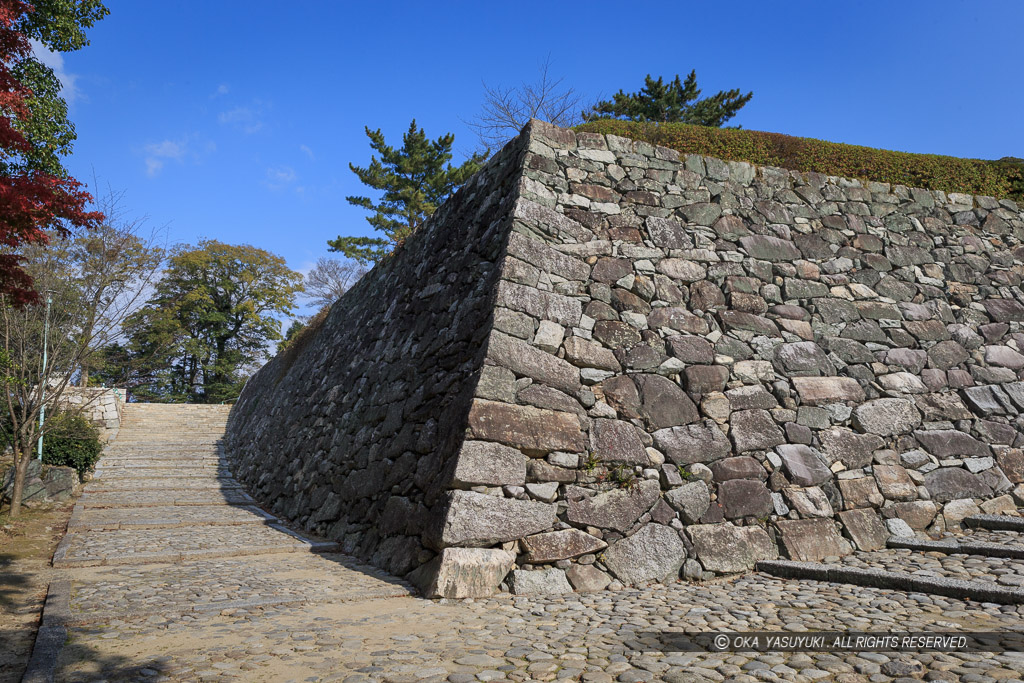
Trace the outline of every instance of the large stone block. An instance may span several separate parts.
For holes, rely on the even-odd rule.
[[[514,566],[515,558],[512,554],[500,549],[468,548],[445,548],[433,561],[415,570],[409,579],[419,587],[425,598],[481,598],[493,595],[501,583]]]
[[[912,431],[921,424],[921,416],[912,400],[897,398],[882,398],[869,401],[858,406],[853,411],[853,425],[862,431],[880,436],[895,436],[908,433]]]
[[[548,563],[596,552],[607,547],[607,543],[578,529],[566,529],[529,536],[521,540],[526,561],[532,563]]]
[[[522,340],[494,331],[491,336],[488,348],[488,357],[498,365],[513,371],[516,375],[529,377],[570,394],[574,394],[580,387],[580,373],[578,368],[558,357],[533,346]]]
[[[680,519],[686,524],[695,524],[706,512],[710,505],[710,492],[705,481],[694,481],[670,490],[665,493],[665,499],[679,514]]]
[[[804,519],[802,520],[781,520],[775,523],[779,533],[780,548],[789,559],[800,561],[819,562],[828,557],[840,557],[851,554],[852,550],[850,543],[841,538],[837,532],[834,523],[831,519]]]
[[[603,561],[613,575],[625,584],[630,585],[653,581],[667,582],[678,578],[679,571],[687,557],[686,547],[676,531],[670,527],[652,523],[644,526],[634,534],[615,543],[604,552]]]
[[[914,436],[921,445],[930,453],[940,458],[946,458],[956,456],[965,456],[986,457],[992,455],[991,450],[988,446],[965,433],[957,430],[919,430],[914,432]]]
[[[676,383],[660,375],[646,374],[638,374],[633,376],[639,391],[644,419],[650,431],[693,423],[699,419],[699,413],[693,402]]]
[[[858,550],[865,551],[872,551],[884,548],[889,535],[887,528],[877,513],[869,507],[841,512],[838,515],[843,525],[843,534],[852,541]]]
[[[993,490],[976,475],[964,469],[956,467],[942,467],[926,474],[924,485],[931,495],[932,500],[942,503],[956,499],[989,497]]]
[[[730,434],[737,453],[741,453],[754,450],[764,450],[785,443],[785,437],[768,412],[764,410],[756,410],[738,411],[732,414],[730,422]]]
[[[568,503],[567,518],[572,523],[622,531],[626,531],[660,499],[660,483],[652,480],[644,480],[634,487],[627,489],[617,489],[586,498],[579,490],[567,492]]]
[[[727,519],[737,519],[749,517],[762,518],[766,517],[773,511],[774,507],[771,495],[764,483],[756,480],[742,479],[736,479],[723,482],[718,485],[718,500]]]
[[[568,327],[578,326],[582,315],[582,306],[579,300],[508,281],[501,281],[498,286],[497,305],[527,314],[535,318],[550,320]]]
[[[470,491],[452,491],[447,494],[447,508],[438,540],[440,547],[459,546],[488,546],[517,539],[549,529],[555,524],[557,505],[487,495]]]
[[[792,381],[800,397],[802,404],[812,406],[835,403],[852,402],[859,402],[864,400],[865,396],[864,392],[857,380],[849,377],[793,377]]]
[[[615,462],[646,465],[649,463],[649,457],[637,432],[637,428],[627,422],[609,419],[597,419],[592,422],[590,435],[592,452],[601,462]]]
[[[776,447],[776,451],[781,458],[788,477],[791,482],[800,486],[814,486],[831,480],[832,473],[816,450],[804,445],[784,444]]]
[[[525,483],[527,458],[518,450],[495,442],[466,441],[460,449],[454,475],[454,484],[470,486],[475,485],[520,485]]]
[[[881,437],[870,434],[860,434],[844,428],[829,428],[819,431],[817,435],[821,443],[822,449],[827,459],[831,462],[839,461],[849,469],[856,469],[864,467],[871,463],[873,451],[880,449],[886,444]]]
[[[713,421],[707,420],[702,424],[688,425],[659,430],[652,434],[656,447],[678,465],[687,465],[697,463],[706,463],[723,458],[731,453],[732,448],[728,439]]]
[[[726,574],[752,570],[757,561],[777,559],[778,550],[764,528],[757,526],[738,527],[731,524],[709,524],[705,525],[692,525],[685,529],[691,540],[696,557],[707,571]]]
[[[572,593],[573,590],[567,579],[566,574],[562,569],[554,569],[534,570],[530,571],[514,570],[508,580],[510,592],[515,595],[537,596],[559,594]]]
[[[576,415],[568,413],[476,399],[473,401],[469,415],[469,426],[472,434],[476,439],[500,442],[523,450],[544,453],[554,451],[582,452],[586,447],[587,443]]]

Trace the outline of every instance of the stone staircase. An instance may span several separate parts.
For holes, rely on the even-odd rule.
[[[779,577],[823,581],[938,595],[987,603],[1024,604],[1024,517],[1005,515],[974,515],[963,519],[961,531],[949,534],[938,540],[891,536],[882,550],[858,551],[844,557],[821,562],[805,562],[789,560],[761,561],[756,569]]]
[[[218,611],[231,607],[409,595],[409,588],[342,555],[322,556],[339,550],[336,543],[310,539],[293,532],[273,516],[261,510],[234,478],[219,448],[231,406],[146,404],[127,404],[119,436],[105,448],[93,478],[84,489],[53,559],[53,567],[66,571],[64,578],[53,583],[46,613],[68,624],[98,623],[141,616]]]

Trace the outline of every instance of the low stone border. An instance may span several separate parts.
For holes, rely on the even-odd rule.
[[[50,683],[54,682],[58,659],[67,639],[67,627],[70,622],[70,581],[66,579],[58,579],[50,582],[43,611],[42,622],[38,630],[31,657],[22,679],[22,683]]]
[[[962,554],[1011,559],[1024,559],[1024,546],[1009,546],[985,543],[979,543],[961,542],[955,539],[936,541],[929,541],[907,538],[889,538],[886,547],[926,552],[938,552],[948,554]]]
[[[201,521],[153,518],[134,521],[112,522],[105,523],[89,521],[87,512],[73,512],[68,524],[68,530],[81,531],[93,530],[102,531],[133,529],[150,529],[207,526],[239,526],[251,524],[266,524],[279,522],[279,519],[255,506],[233,505],[227,507],[238,508],[249,511],[255,516],[251,519],[228,520],[224,521],[217,520]],[[221,505],[212,505],[208,507],[225,507]]]
[[[1024,590],[1016,588],[1004,588],[996,584],[945,578],[920,577],[896,572],[850,568],[837,565],[781,560],[759,561],[756,566],[757,570],[782,578],[806,579],[836,583],[843,583],[868,587],[933,594],[951,598],[1002,604],[1024,604]]]
[[[1011,531],[1024,532],[1024,517],[1015,517],[1004,515],[997,515],[984,514],[969,516],[962,520],[962,526],[973,528],[978,528],[996,531]]]

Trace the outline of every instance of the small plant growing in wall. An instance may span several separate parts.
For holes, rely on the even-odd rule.
[[[601,462],[597,455],[594,451],[588,451],[586,459],[583,461],[582,468],[586,473],[591,474],[594,472]]]
[[[677,468],[679,473],[681,477],[684,481],[693,481],[699,479],[699,477],[690,471],[687,466],[683,465],[678,465]]]
[[[611,470],[608,477],[611,482],[619,488],[630,489],[637,487],[639,482],[632,468],[620,464]]]

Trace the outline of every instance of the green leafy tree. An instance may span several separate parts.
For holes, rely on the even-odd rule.
[[[413,120],[403,138],[402,148],[388,146],[381,131],[365,129],[371,147],[379,156],[373,155],[367,168],[349,164],[362,183],[383,193],[378,201],[364,196],[348,196],[348,202],[374,213],[366,219],[383,237],[339,237],[328,242],[331,251],[340,252],[362,264],[376,262],[419,227],[456,189],[478,170],[485,156],[475,155],[457,167],[451,165],[454,136],[450,133],[432,141],[427,139],[425,132]]]
[[[268,357],[268,343],[281,339],[281,322],[274,316],[291,314],[298,291],[302,291],[302,276],[288,268],[281,257],[248,245],[230,245],[208,239],[198,245],[178,248],[171,257],[163,278],[155,285],[155,293],[143,308],[128,318],[125,329],[138,382],[134,394],[145,401],[213,403],[234,400],[239,394],[247,376],[256,364]]]
[[[697,86],[695,71],[691,71],[683,82],[677,74],[673,80],[666,83],[660,76],[656,81],[650,75],[646,75],[644,88],[635,93],[626,93],[621,90],[610,100],[598,102],[586,116],[589,119],[607,117],[650,122],[676,122],[713,127],[721,127],[749,102],[754,93],[741,94],[739,89],[719,92],[712,96],[700,99],[701,91]]]

